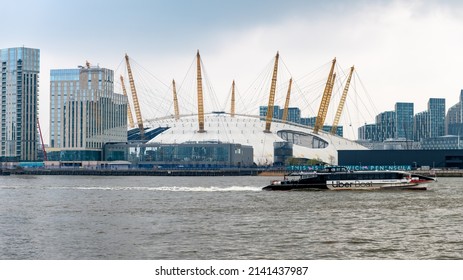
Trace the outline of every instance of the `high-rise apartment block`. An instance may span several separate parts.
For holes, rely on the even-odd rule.
[[[447,113],[446,118],[446,134],[449,135],[463,135],[463,130],[462,109],[462,105],[461,107],[463,96],[463,90],[461,90],[459,100],[459,102],[450,108]]]
[[[413,125],[414,107],[414,103],[397,102],[395,106],[395,122],[396,128],[395,137],[398,138],[410,140],[413,139]]]
[[[279,108],[281,107],[276,105],[273,107],[273,111],[272,118],[275,119],[281,119],[282,116],[279,114],[283,111]],[[261,119],[265,119],[267,114],[268,108],[268,106],[260,106],[259,109],[259,114]]]
[[[367,140],[377,142],[381,142],[393,139],[405,139],[409,140],[413,138],[414,119],[413,118],[413,103],[405,103],[399,102],[395,104],[395,111],[386,111],[377,115],[375,119],[375,124],[366,124],[358,129],[358,136],[359,140]]]
[[[428,131],[429,123],[429,112],[427,111],[422,111],[424,112],[417,113],[414,117],[414,134],[413,139],[416,141],[420,141],[424,139],[429,138],[429,129]]]
[[[287,117],[286,121],[289,122],[303,125],[313,127],[316,121],[316,117],[311,117],[305,118],[301,117],[301,112],[300,108],[296,107],[289,107],[288,110]],[[279,105],[274,105],[273,113],[272,118],[274,120],[282,120],[284,115],[284,109],[281,109]],[[268,107],[266,106],[259,106],[259,115],[261,120],[264,120],[266,118]],[[335,134],[342,137],[343,135],[343,126],[339,125],[336,130]],[[331,132],[332,126],[330,125],[324,125],[322,130],[326,132]]]
[[[359,139],[374,142],[382,142],[388,140],[406,141],[414,141],[418,143],[430,143],[439,142],[438,138],[450,134],[454,134],[463,128],[463,123],[461,119],[461,102],[450,108],[446,117],[445,110],[445,98],[429,98],[428,103],[427,110],[414,115],[414,103],[396,102],[394,111],[387,111],[379,114],[376,118],[376,124],[366,124],[358,129]],[[461,95],[463,96],[463,90]]]
[[[78,69],[67,69],[51,70],[50,75],[50,147],[71,150],[88,150],[91,155],[93,151],[101,150],[104,144],[108,142],[127,142],[127,97],[121,94],[114,93],[114,74],[112,70],[104,68],[90,66],[84,67],[80,65]],[[96,160],[96,158],[82,156],[81,159]]]
[[[0,50],[1,80],[0,105],[1,111],[0,134],[1,139],[0,144],[0,161],[33,161],[37,160],[37,139],[38,95],[40,64],[40,50],[30,48],[20,47],[18,48],[9,48]]]
[[[443,136],[445,135],[445,98],[430,98],[428,102],[428,108],[429,120],[428,125],[429,137],[431,138]]]
[[[374,141],[383,141],[389,139],[395,138],[396,131],[395,127],[396,119],[396,112],[394,111],[387,111],[382,113],[381,113],[376,116],[376,131],[375,133],[376,137]]]

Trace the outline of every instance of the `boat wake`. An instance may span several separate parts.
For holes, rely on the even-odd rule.
[[[67,186],[33,186],[0,186],[0,189],[42,189],[47,190],[51,189],[58,190],[71,190],[94,191],[155,191],[178,192],[254,192],[261,191],[261,186],[142,186],[93,186],[69,185]]]
[[[179,192],[244,192],[261,191],[261,186],[231,186],[227,187],[221,186],[200,186],[196,187],[186,186],[175,186],[143,187],[117,186],[92,186],[84,187],[80,186],[78,187],[71,187],[69,188],[84,190],[92,190],[115,191],[156,191]]]
[[[204,187],[200,186],[196,187],[167,186],[163,187],[156,187],[151,189],[161,191],[182,192],[223,192],[256,191],[261,191],[261,187],[257,186],[258,187],[252,186],[240,186],[220,187],[214,186]]]

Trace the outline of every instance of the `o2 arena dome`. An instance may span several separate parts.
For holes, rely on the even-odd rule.
[[[153,138],[150,142],[155,143],[209,142],[238,143],[244,145],[248,145],[253,147],[254,161],[257,165],[265,165],[272,164],[274,159],[274,142],[280,142],[287,141],[293,144],[293,157],[313,159],[317,159],[330,164],[337,164],[337,150],[346,150],[353,149],[357,150],[366,148],[350,140],[325,132],[319,132],[319,134],[314,134],[312,129],[302,125],[278,122],[272,121],[271,132],[265,132],[266,122],[258,117],[236,115],[233,117],[229,114],[223,112],[206,114],[205,119],[204,132],[199,132],[198,127],[198,116],[184,116],[178,119],[172,118],[147,121],[148,127],[169,127],[165,131]]]
[[[292,157],[297,158],[315,159],[333,165],[338,163],[338,150],[361,150],[367,148],[351,140],[339,136],[332,131],[328,132],[323,130],[325,120],[336,75],[334,71],[336,59],[333,60],[318,114],[313,126],[309,126],[286,121],[286,116],[280,119],[273,118],[273,110],[267,110],[266,116],[255,116],[235,113],[235,103],[234,82],[232,94],[230,114],[222,111],[208,113],[204,113],[202,82],[201,71],[201,62],[198,50],[197,57],[197,75],[196,79],[198,114],[180,115],[174,82],[173,86],[175,114],[165,117],[145,120],[142,125],[138,124],[139,128],[150,127],[143,134],[157,134],[147,142],[149,143],[173,144],[192,143],[228,143],[252,146],[253,150],[254,163],[259,166],[272,164],[274,160],[274,142],[288,142],[292,144]],[[274,64],[269,100],[267,108],[274,108],[275,92],[277,76],[279,54],[277,53]],[[334,128],[336,128],[344,103],[353,70],[352,66],[336,116]],[[138,103],[136,96],[133,96],[134,104],[137,120],[141,120]],[[284,114],[287,114],[291,84],[291,79],[287,95]],[[131,76],[130,67],[127,60],[127,67]]]

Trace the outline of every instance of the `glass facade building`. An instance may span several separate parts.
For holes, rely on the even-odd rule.
[[[375,117],[375,124],[366,124],[363,126],[359,127],[358,132],[358,140],[368,140],[376,142],[382,142],[386,140],[395,138],[396,128],[396,112],[392,111],[386,111],[379,114]]]
[[[177,144],[148,143],[144,144],[140,143],[114,143],[106,144],[104,148],[104,160],[109,161],[128,161],[141,167],[152,168],[200,168],[204,169],[209,168],[238,167],[251,167],[254,165],[253,160],[253,150],[252,146],[231,143],[213,142],[197,142]]]
[[[376,132],[376,140],[374,141],[386,141],[384,140],[395,138],[395,134],[396,132],[395,130],[396,112],[392,111],[387,111],[382,113],[381,113],[376,116],[377,131]]]
[[[462,105],[461,107],[463,96],[463,90],[461,90],[459,100],[459,102],[450,108],[447,113],[446,118],[446,135],[462,135],[463,133],[463,128],[462,109]]]
[[[280,119],[283,117],[279,114],[283,112],[282,111],[279,106],[274,106],[273,108],[273,112],[272,119]],[[259,111],[259,115],[262,119],[266,120],[265,119],[267,115],[267,110],[268,106],[260,106]]]
[[[428,123],[429,121],[429,115],[428,111],[424,111],[424,112],[417,113],[414,117],[414,137],[413,137],[415,141],[420,141],[429,137]]]
[[[300,123],[301,119],[301,112],[299,108],[295,107],[290,107],[289,109],[288,107],[288,112],[287,121],[295,123]],[[283,110],[282,108],[280,115],[283,117],[284,108]]]
[[[399,102],[395,104],[395,119],[396,129],[395,138],[400,138],[410,140],[413,138],[413,124],[414,108],[414,104],[412,103]]]
[[[457,103],[448,110],[446,117],[446,135],[463,135],[463,124],[461,121],[460,112],[461,103]]]
[[[50,147],[77,150],[87,149],[92,155],[94,150],[101,150],[104,144],[110,142],[127,142],[127,97],[121,94],[114,93],[114,74],[112,70],[98,67],[80,67],[76,69],[67,69],[51,70],[50,75]]]
[[[1,81],[0,104],[1,112],[0,135],[1,139],[0,146],[0,161],[37,161],[37,151],[38,137],[37,128],[38,106],[38,95],[40,64],[40,50],[29,48],[22,47],[18,48],[0,49]]]
[[[433,138],[443,136],[445,135],[445,98],[430,98],[428,102],[428,115],[429,119],[428,124],[429,137]]]
[[[287,121],[292,123],[299,124],[311,127],[314,127],[316,121],[316,117],[301,118],[301,110],[297,107],[289,107],[288,112]],[[274,106],[273,116],[272,120],[282,120],[284,111],[284,109],[282,109],[278,106]],[[259,115],[262,120],[266,120],[265,119],[267,112],[267,106],[259,106]],[[339,125],[336,131],[336,135],[343,137],[343,126]],[[328,125],[324,125],[322,130],[326,132],[331,132],[332,126]]]
[[[377,142],[378,141],[378,133],[377,135],[378,128],[377,124],[365,124],[365,125],[358,128],[358,139],[361,140],[369,140]]]
[[[421,142],[421,147],[422,149],[431,150],[454,149],[461,149],[462,147],[461,140],[459,136],[453,135],[446,135],[448,136],[435,137],[424,139]]]

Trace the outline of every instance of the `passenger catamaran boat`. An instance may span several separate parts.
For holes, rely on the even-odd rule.
[[[427,190],[426,184],[433,182],[437,179],[434,178],[402,171],[351,171],[344,167],[328,167],[322,170],[311,172],[299,172],[286,175],[283,181],[276,180],[269,185],[263,188],[263,190],[323,190],[327,189],[332,190],[394,190],[398,189],[403,190]]]

